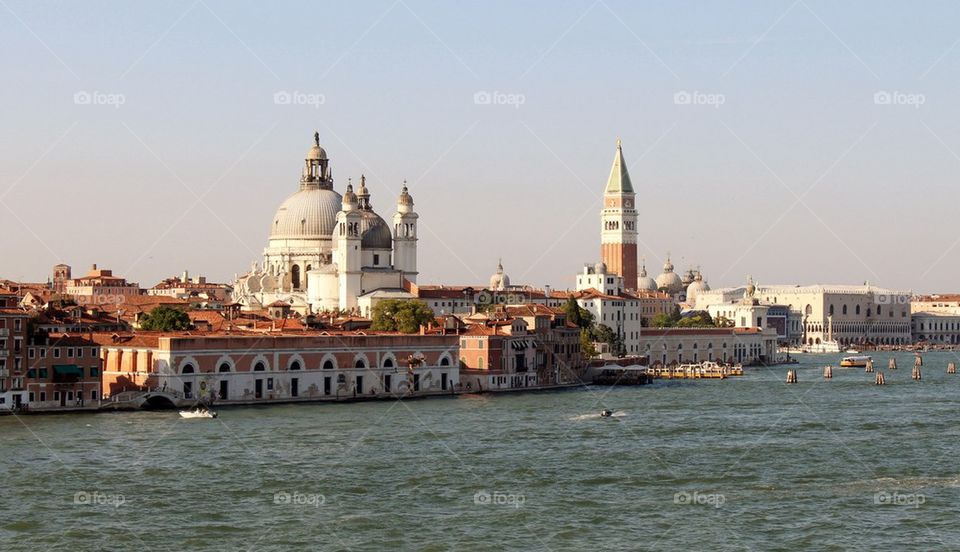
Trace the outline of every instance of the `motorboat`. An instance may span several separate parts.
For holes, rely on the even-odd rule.
[[[607,409],[605,409],[601,411],[601,417],[612,417],[613,415],[613,410]]]
[[[846,368],[867,367],[872,361],[872,357],[868,355],[857,355],[853,356],[847,356],[842,358],[840,362],[840,367]]]
[[[180,411],[179,414],[182,418],[190,419],[203,418],[211,419],[213,418],[217,418],[217,413],[210,410],[206,408],[193,408],[195,409],[184,411]]]

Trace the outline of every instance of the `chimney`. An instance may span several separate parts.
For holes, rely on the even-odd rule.
[[[182,274],[182,282],[186,283],[189,282],[189,274],[187,270],[184,270]]]
[[[92,263],[91,271],[96,271],[97,269],[97,265],[95,262],[93,265]]]
[[[199,276],[198,279],[198,283],[201,284],[206,284],[206,276]]]

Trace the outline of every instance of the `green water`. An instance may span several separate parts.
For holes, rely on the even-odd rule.
[[[590,388],[564,392],[349,404],[287,405],[222,409],[218,420],[182,420],[175,412],[0,417],[0,471],[3,475],[0,529],[4,550],[637,550],[797,550],[960,549],[960,468],[958,458],[960,375],[945,375],[950,353],[930,353],[920,382],[910,381],[911,354],[898,354],[899,371],[886,371],[886,354],[873,355],[888,381],[878,388],[862,369],[835,369],[833,381],[823,381],[820,367],[838,356],[804,357],[797,385],[784,384],[787,367],[749,370],[745,377],[719,381],[677,381],[636,388]],[[602,419],[594,415],[603,407],[617,409],[619,417]]]

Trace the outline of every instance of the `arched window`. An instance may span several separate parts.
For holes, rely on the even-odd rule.
[[[300,289],[300,269],[298,265],[294,264],[291,268],[291,284],[294,289]]]
[[[478,367],[478,369],[483,369],[484,365],[484,362],[483,357],[478,357],[478,363],[477,361]]]
[[[443,357],[440,362],[440,365],[443,366],[448,366],[450,365],[450,361],[448,357]]]
[[[265,371],[265,367],[263,363],[261,362],[257,362],[254,367],[254,371]]]
[[[225,362],[219,366],[218,371],[221,372],[231,372],[229,363]]]
[[[290,366],[288,370],[299,370],[301,369],[301,365],[299,361],[293,361]]]
[[[860,315],[861,314],[861,310],[860,305],[856,305],[855,309],[855,313],[856,315]]]
[[[832,316],[834,315],[834,305],[831,304],[829,307],[829,315]]]
[[[332,361],[330,360],[326,360],[328,361],[325,361],[322,367],[325,370],[330,370],[334,369],[334,365]]]
[[[193,374],[194,372],[194,368],[192,364],[188,364],[184,365],[181,371],[182,374]]]
[[[355,363],[355,368],[360,368],[358,369],[366,368],[366,364],[364,360],[362,359],[358,359]]]
[[[383,364],[384,368],[393,368],[394,364],[393,359],[388,357],[384,360]]]
[[[842,308],[842,313],[843,315],[847,315],[848,313],[848,309],[847,305],[843,305]]]

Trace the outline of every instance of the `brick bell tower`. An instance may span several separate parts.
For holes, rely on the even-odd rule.
[[[625,289],[636,290],[638,281],[637,236],[637,215],[634,190],[623,157],[621,143],[618,138],[616,153],[604,194],[604,205],[601,214],[601,260],[606,264],[608,271],[622,276]]]

